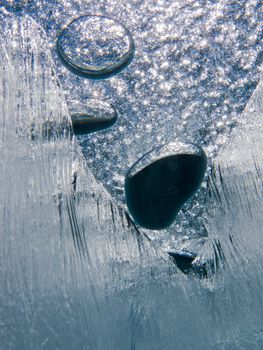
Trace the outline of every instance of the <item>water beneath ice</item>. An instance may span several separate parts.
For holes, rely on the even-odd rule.
[[[0,199],[0,348],[5,350],[52,349],[107,349],[156,350],[162,349],[261,350],[263,345],[262,278],[263,255],[262,232],[262,163],[262,105],[263,83],[259,82],[262,51],[261,2],[256,0],[240,1],[154,1],[56,1],[26,1],[26,7],[12,15],[2,8],[0,16]],[[104,189],[102,182],[121,204],[123,200],[123,178],[131,165],[154,146],[173,141],[178,138],[202,145],[208,155],[210,164],[205,182],[195,198],[180,213],[171,231],[154,233],[152,242],[134,226],[128,215]],[[63,28],[73,20],[87,13],[108,16],[127,26],[134,40],[136,49],[134,58],[126,68],[105,80],[84,79],[66,68],[57,56],[56,41]],[[82,149],[71,135],[70,113],[74,111],[73,102],[83,111],[89,98],[108,101],[118,110],[119,120],[112,128],[81,139]],[[198,273],[183,274],[166,252],[195,257],[190,269]]]

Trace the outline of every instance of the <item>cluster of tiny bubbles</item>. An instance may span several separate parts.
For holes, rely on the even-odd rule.
[[[64,61],[75,73],[79,73],[91,77],[102,77],[117,70],[130,60],[133,53],[134,46],[132,38],[128,30],[120,23],[112,19],[102,16],[87,15],[89,16],[82,16],[74,20],[63,29],[58,39],[58,49],[61,56]]]
[[[62,0],[30,0],[25,6],[24,11],[34,18],[47,31],[54,59],[57,64],[57,72],[66,96],[69,108],[77,99],[84,107],[88,98],[108,101],[118,109],[119,121],[109,129],[97,133],[89,134],[81,139],[84,154],[95,176],[101,181],[120,204],[124,203],[123,183],[125,175],[138,158],[157,146],[180,139],[202,146],[212,162],[214,156],[223,145],[232,130],[239,121],[239,117],[260,78],[260,67],[262,60],[262,29],[260,17],[262,10],[261,0],[210,0],[205,2],[201,0],[107,0],[102,1]],[[84,79],[68,70],[61,62],[57,54],[56,40],[65,27],[85,15],[98,15],[114,19],[128,30],[133,39],[136,48],[133,61],[118,74],[103,80]],[[176,221],[169,230],[172,235],[205,235],[205,228],[200,227],[200,219],[206,195],[206,189],[204,184],[196,197],[184,206],[178,215]]]
[[[12,11],[19,11],[24,8],[27,4],[29,0],[2,0],[0,4],[1,7],[1,5],[4,6],[7,10]]]

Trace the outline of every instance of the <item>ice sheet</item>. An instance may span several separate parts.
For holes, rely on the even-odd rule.
[[[177,269],[170,258],[157,245],[152,246],[145,236],[139,233],[129,219],[92,175],[75,140],[71,139],[70,120],[62,89],[56,77],[47,38],[42,29],[29,17],[6,15],[1,15],[0,57],[0,172],[1,176],[0,199],[0,348],[4,350],[69,349],[115,350],[120,349],[142,350],[207,349],[215,350],[250,349],[261,350],[263,345],[262,272],[262,83],[259,84],[236,129],[217,158],[211,159],[214,171],[209,175],[208,194],[204,203],[204,213],[200,219],[209,237],[201,249],[197,249],[199,261],[215,261],[215,273],[207,278],[185,275]],[[52,132],[47,131],[46,125],[51,125]]]
[[[69,135],[71,124],[65,101],[58,81],[54,74],[54,69],[45,34],[39,26],[29,17],[13,17],[1,19],[1,103],[1,163],[0,210],[1,214],[0,277],[1,281],[0,304],[0,349],[7,349],[113,349],[119,346],[127,348],[132,329],[126,319],[129,314],[132,322],[134,304],[136,285],[142,277],[141,269],[150,261],[151,252],[145,241],[124,211],[119,209],[102,186],[97,183],[88,168],[78,145]],[[47,121],[52,123],[53,130],[50,138],[42,130]],[[32,138],[32,124],[34,124],[34,138]],[[112,293],[120,296],[112,298]]]

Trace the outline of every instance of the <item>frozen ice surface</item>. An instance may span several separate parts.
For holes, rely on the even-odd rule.
[[[119,209],[109,196],[96,181],[85,164],[80,148],[69,136],[70,118],[62,92],[54,73],[53,65],[43,30],[33,21],[27,17],[1,17],[0,123],[1,146],[0,227],[0,349],[115,349],[120,346],[126,349],[131,337],[129,322],[136,322],[136,313],[140,314],[135,302],[136,286],[142,276],[141,269],[146,265],[151,254],[146,243],[123,210]],[[42,125],[48,121],[59,130],[58,136],[47,139],[42,135]],[[34,132],[37,137],[32,140],[32,122],[35,126]],[[61,133],[61,124],[65,125],[64,134]],[[119,306],[124,312],[115,313]],[[127,323],[123,319],[123,314],[128,317]],[[120,296],[112,298],[112,294]]]
[[[259,66],[262,59],[262,5],[260,0],[222,0],[216,1],[182,0],[117,0],[94,1],[90,0],[33,0],[28,2],[24,11],[30,13],[47,31],[57,65],[60,79],[69,107],[72,99],[84,101],[89,98],[98,98],[108,100],[119,110],[120,120],[112,130],[94,135],[90,135],[82,141],[86,156],[95,175],[119,201],[123,202],[123,178],[131,165],[142,155],[158,145],[171,142],[178,137],[211,148],[211,152],[220,148],[218,136],[227,134],[235,124],[259,80]],[[135,55],[131,64],[118,74],[108,79],[96,81],[81,78],[68,71],[56,56],[55,49],[57,39],[62,29],[74,20],[85,14],[106,16],[117,20],[129,30],[133,38],[135,46]]]
[[[0,239],[0,350],[66,349],[114,350],[118,349],[145,350],[203,349],[220,350],[261,350],[263,346],[262,275],[263,258],[262,235],[262,144],[263,84],[259,84],[236,127],[230,135],[226,132],[228,140],[216,157],[211,159],[213,165],[208,177],[208,193],[203,205],[203,214],[198,218],[192,213],[191,219],[197,227],[200,221],[208,233],[208,238],[196,239],[182,238],[174,248],[192,251],[197,255],[195,265],[213,261],[215,268],[214,274],[204,279],[183,274],[157,246],[152,247],[146,237],[136,230],[124,211],[118,207],[101,185],[94,179],[76,142],[70,138],[71,124],[63,92],[67,92],[62,78],[62,89],[56,77],[47,39],[42,29],[27,16],[13,17],[6,12],[0,19],[1,30],[0,43]],[[58,131],[47,138],[44,131],[48,122]],[[129,1],[130,6],[135,9],[146,6],[143,1]],[[37,4],[43,6],[43,24],[47,19],[47,5],[44,1]],[[108,11],[113,12],[123,5],[113,2]],[[133,62],[116,80],[124,79],[122,74],[130,74]],[[65,73],[72,80],[67,87],[73,87],[78,78]],[[253,18],[256,2],[250,1],[250,14]],[[152,14],[158,12],[158,6],[149,2]],[[78,11],[77,2],[64,2],[65,7],[75,6]],[[235,100],[234,109],[244,104],[246,97],[243,102]],[[120,111],[124,110],[121,100],[117,100]],[[61,20],[68,19],[62,10]],[[164,1],[160,13],[167,7]],[[86,85],[100,83],[85,81]],[[36,137],[32,138],[32,124]],[[76,84],[76,95],[80,85]],[[208,2],[213,9],[214,3]],[[211,132],[208,125],[207,135]],[[239,14],[237,5],[235,14]]]
[[[238,260],[238,256],[248,263],[254,263],[253,274],[261,269],[263,241],[262,239],[263,201],[262,162],[263,158],[262,154],[263,138],[263,81],[262,79],[240,118],[240,123],[237,128],[233,131],[230,138],[225,146],[215,159],[208,186],[210,194],[216,200],[210,208],[208,229],[210,233],[215,232],[218,237],[225,233],[225,239],[229,240],[227,244],[229,250],[233,249],[233,258]]]
[[[171,142],[178,138],[195,143],[205,148],[208,155],[216,154],[235,125],[259,79],[262,59],[262,7],[261,0],[221,0],[217,1],[187,0],[105,0],[101,1],[85,0],[30,0],[24,7],[24,13],[28,13],[46,29],[57,70],[70,109],[71,101],[78,101],[84,105],[89,98],[105,100],[115,106],[119,114],[119,121],[109,130],[83,137],[79,140],[86,158],[95,177],[101,182],[120,204],[124,204],[124,178],[129,168],[144,154],[157,146]],[[134,58],[129,65],[119,73],[105,80],[96,80],[84,79],[74,74],[65,67],[57,56],[56,49],[57,39],[63,29],[75,19],[87,14],[106,16],[118,21],[128,29],[132,36],[135,46]],[[182,210],[175,224],[169,229],[169,234],[179,235],[202,236],[206,234],[205,229],[199,219],[202,215],[204,196],[203,188],[192,201]],[[196,221],[191,219],[195,215]]]

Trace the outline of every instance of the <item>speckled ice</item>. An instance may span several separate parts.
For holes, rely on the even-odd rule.
[[[112,129],[89,136],[81,142],[85,156],[95,176],[120,203],[124,202],[123,184],[125,175],[131,165],[144,154],[160,144],[171,142],[178,138],[204,146],[208,155],[216,154],[227,138],[230,131],[238,122],[238,118],[246,104],[258,81],[260,72],[259,66],[262,59],[262,13],[261,0],[235,1],[224,0],[203,2],[199,0],[169,0],[147,1],[139,0],[69,1],[31,0],[25,9],[47,30],[58,74],[70,109],[72,99],[85,103],[88,98],[95,98],[106,100],[114,105],[119,113],[119,120]],[[76,76],[63,66],[56,54],[56,40],[63,27],[73,20],[84,14],[98,14],[107,16],[117,20],[129,29],[135,44],[135,58],[128,67],[118,74],[105,80],[89,80]],[[200,222],[193,225],[192,215],[200,216],[202,193],[197,200],[190,203],[191,213],[189,216],[189,206],[178,218],[177,225],[172,226],[168,232],[177,234],[204,235],[205,231]]]

